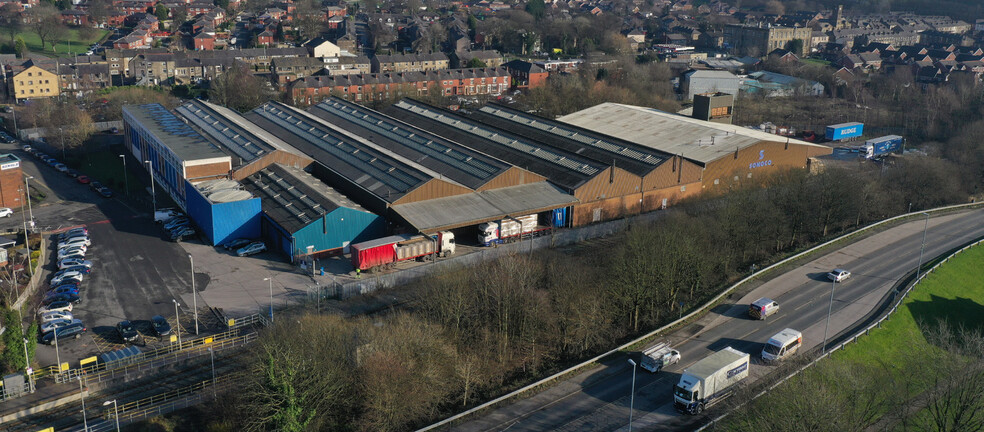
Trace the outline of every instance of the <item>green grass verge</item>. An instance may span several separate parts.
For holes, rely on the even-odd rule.
[[[63,37],[56,41],[53,49],[51,43],[53,41],[47,41],[42,52],[41,41],[36,33],[29,31],[23,31],[14,36],[22,38],[25,42],[29,50],[33,52],[57,56],[67,56],[77,54],[85,54],[89,49],[92,44],[99,41],[110,32],[106,30],[95,30],[92,38],[84,39],[80,37],[78,29],[68,29]],[[5,38],[4,43],[10,42]]]
[[[86,153],[80,158],[69,158],[68,162],[69,166],[76,167],[79,171],[88,176],[92,179],[112,188],[117,193],[124,194],[128,180],[129,186],[131,192],[138,191],[144,186],[138,177],[131,172],[128,179],[124,178],[123,165],[118,153],[107,151],[101,151],[99,152]]]
[[[829,61],[819,59],[807,58],[803,58],[802,61],[806,63],[811,63],[820,65],[827,66],[831,65],[831,62]]]

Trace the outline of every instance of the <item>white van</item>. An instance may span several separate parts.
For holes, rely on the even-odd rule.
[[[762,359],[766,361],[776,361],[781,360],[796,353],[802,344],[802,332],[793,329],[787,328],[778,333],[769,339],[765,345],[761,353]]]
[[[752,303],[749,308],[749,314],[752,318],[762,320],[779,311],[779,306],[777,302],[769,298],[765,298],[763,297]]]

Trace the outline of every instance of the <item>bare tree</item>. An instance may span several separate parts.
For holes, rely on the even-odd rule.
[[[209,98],[214,102],[224,106],[244,112],[252,109],[269,100],[276,99],[276,93],[267,82],[253,75],[247,64],[237,61],[233,66],[210,82]]]
[[[22,20],[20,9],[16,4],[7,2],[0,6],[0,22],[5,31],[8,33],[12,47],[15,43],[15,37],[21,28],[21,18]]]
[[[53,46],[55,40],[63,35],[67,29],[60,19],[58,10],[53,6],[47,3],[42,3],[38,6],[32,7],[27,13],[31,28],[39,37],[42,43],[41,50],[44,50],[46,43],[51,42]]]

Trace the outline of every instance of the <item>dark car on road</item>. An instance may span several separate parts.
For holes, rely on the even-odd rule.
[[[67,326],[61,327],[47,333],[41,336],[40,341],[41,343],[50,345],[53,344],[56,337],[60,341],[67,339],[79,339],[87,330],[83,323],[75,323]]]
[[[97,192],[104,187],[100,182],[96,181],[91,181],[89,184],[90,189]]]
[[[105,198],[111,198],[113,195],[113,190],[108,187],[104,187],[100,189],[97,192]]]
[[[125,320],[118,323],[116,328],[124,342],[130,343],[134,342],[138,340],[140,336],[139,334],[130,321]]]
[[[160,337],[166,336],[171,334],[172,330],[171,326],[165,318],[160,315],[152,317],[151,322],[154,332]]]

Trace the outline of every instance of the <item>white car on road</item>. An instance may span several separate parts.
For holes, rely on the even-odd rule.
[[[14,211],[10,208],[0,208],[0,217],[11,217]]]
[[[851,272],[843,269],[835,269],[827,274],[828,278],[829,279],[835,282],[842,282],[847,279],[851,277]]]

